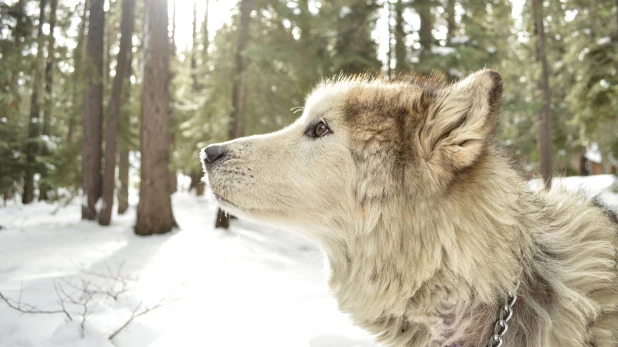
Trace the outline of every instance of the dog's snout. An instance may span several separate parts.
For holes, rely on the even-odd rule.
[[[206,147],[204,151],[205,152],[205,156],[204,160],[208,163],[213,163],[217,160],[224,156],[226,152],[226,150],[225,146],[214,144]]]

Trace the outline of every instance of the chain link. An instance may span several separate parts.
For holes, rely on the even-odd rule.
[[[503,344],[503,336],[507,333],[508,329],[508,322],[512,319],[514,312],[514,306],[517,300],[517,292],[519,288],[520,284],[519,279],[516,279],[516,284],[515,288],[513,292],[508,292],[507,297],[504,304],[500,309],[498,318],[494,325],[493,333],[488,342],[487,347],[501,347]]]

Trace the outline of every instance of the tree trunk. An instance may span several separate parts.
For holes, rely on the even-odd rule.
[[[124,214],[127,210],[129,206],[128,200],[129,186],[130,179],[129,178],[129,173],[130,165],[129,156],[130,152],[127,144],[120,148],[118,163],[119,186],[117,190],[118,204],[118,214]],[[131,91],[131,81],[132,71],[131,64],[133,56],[130,52],[129,54],[128,65],[125,71],[125,80],[126,88],[123,88],[125,94],[123,103],[126,103],[130,101]],[[129,120],[130,114],[125,110],[121,109],[120,116],[123,120],[120,124],[129,124]]]
[[[392,43],[393,33],[393,29],[391,23],[393,15],[393,10],[390,1],[386,1],[385,4],[387,11],[388,38],[387,45],[388,45],[387,56],[387,75],[390,80],[392,77],[393,73],[391,65],[393,58],[393,47]]]
[[[197,68],[198,43],[197,38],[197,0],[194,0],[193,7],[193,15],[192,38],[192,45],[190,63],[191,71],[191,75],[193,90],[197,91],[199,87],[198,85]]]
[[[172,27],[170,47],[170,60],[175,63],[176,57],[176,45],[175,41],[176,25],[176,0],[173,0],[173,10]],[[173,130],[174,126],[174,116],[173,111],[170,107],[170,130],[169,134],[170,152],[170,157],[172,157],[175,145],[175,135]],[[176,171],[172,168],[170,168],[169,173],[169,179],[170,195],[177,191],[177,178]],[[174,80],[176,68],[174,68],[170,75],[170,80]],[[174,93],[170,95],[171,104],[173,104]]]
[[[206,4],[206,6],[203,25],[203,58],[202,63],[203,65],[207,61],[208,55],[208,50],[210,43],[208,27],[209,19],[209,6],[210,0],[205,0]]]
[[[113,85],[108,106],[105,146],[105,163],[102,190],[103,206],[99,216],[99,223],[102,225],[109,225],[111,221],[111,217],[113,206],[115,182],[116,156],[118,120],[122,102],[122,91],[126,73],[130,60],[129,60],[132,44],[132,39],[134,28],[134,18],[135,0],[123,0],[122,4],[121,35],[119,51],[117,55],[116,73],[114,78]]]
[[[238,32],[238,38],[237,47],[235,55],[235,74],[233,82],[232,99],[231,124],[229,135],[230,140],[244,136],[246,88],[246,58],[244,54],[249,38],[249,28],[250,14],[253,7],[253,0],[240,0],[240,22]]]
[[[238,39],[235,57],[235,74],[233,82],[232,100],[231,123],[229,134],[229,139],[234,139],[244,136],[245,100],[246,83],[245,72],[247,63],[244,54],[249,38],[249,30],[250,16],[253,6],[253,0],[241,0],[239,5],[240,7],[240,20],[238,32]],[[215,224],[215,228],[229,228],[229,215],[224,213],[219,207]]]
[[[45,9],[47,4],[47,0],[40,0],[40,7],[37,40],[37,53],[34,70],[34,76],[32,88],[30,111],[30,119],[28,129],[28,137],[26,145],[26,160],[22,203],[27,204],[32,202],[34,198],[34,177],[36,161],[36,154],[38,151],[38,143],[40,115],[40,107],[38,97],[41,84],[41,72],[43,64],[43,52],[44,40],[43,28],[45,21]]]
[[[205,185],[201,180],[202,176],[202,172],[198,170],[195,170],[190,172],[190,180],[191,178],[189,190],[190,191],[195,188],[196,194],[198,196],[203,196],[205,189]]]
[[[51,114],[53,107],[52,99],[53,79],[53,70],[55,62],[55,37],[54,37],[56,22],[56,16],[58,0],[51,0],[50,5],[50,17],[49,21],[50,33],[48,43],[48,48],[47,50],[48,54],[45,71],[45,104],[43,122],[43,135],[50,135]]]
[[[172,24],[171,41],[170,46],[171,44],[171,53],[174,58],[175,58],[177,49],[175,40],[176,30],[176,0],[173,0],[172,3],[173,8],[172,12]]]
[[[22,46],[22,41],[27,34],[27,16],[25,10],[26,0],[19,0],[15,6],[16,16],[16,22],[14,28],[14,38],[15,48],[21,52]],[[21,71],[21,66],[18,66],[17,69],[11,70],[11,81],[14,86],[18,84],[19,75]]]
[[[84,45],[88,11],[90,2],[90,0],[85,0],[85,1],[78,30],[77,44],[74,53],[73,61],[74,67],[73,79],[72,102],[76,114],[78,110],[84,108],[81,104],[84,99],[80,100],[78,92],[83,81],[83,57],[85,52]],[[71,114],[68,121],[67,142],[72,144],[75,136],[75,129],[77,125],[77,120],[75,116]]]
[[[92,0],[90,8],[89,21],[89,27],[87,37],[85,69],[86,84],[84,89],[83,108],[83,134],[82,157],[82,186],[84,197],[82,204],[82,219],[93,220],[97,218],[97,211],[95,205],[100,197],[101,193],[102,126],[103,96],[102,74],[103,70],[104,28],[105,17],[104,8],[104,0]]]
[[[446,12],[447,20],[447,38],[446,36],[447,45],[451,43],[452,39],[454,36],[456,28],[455,13],[455,0],[447,0]]]
[[[120,215],[125,213],[129,207],[128,200],[129,176],[129,150],[125,149],[120,151],[119,156],[119,184],[117,196],[118,196],[118,214]]]
[[[56,22],[56,16],[58,0],[51,0],[50,7],[50,17],[49,21],[50,31],[47,50],[48,54],[45,71],[45,92],[43,118],[43,129],[42,134],[47,136],[51,135],[50,125],[51,121],[51,115],[53,107],[52,97],[53,81],[53,72],[55,61],[55,37],[54,37]],[[42,178],[40,182],[39,200],[47,200],[50,187],[48,183],[46,183],[45,179],[47,175],[47,170],[43,170],[41,174]],[[42,153],[45,157],[49,155],[49,148],[45,145],[42,149]]]
[[[431,15],[431,0],[417,0],[415,5],[419,15],[421,24],[419,35],[420,41],[421,46],[423,50],[423,54],[429,54],[431,49],[432,42],[432,38],[433,22]]]
[[[538,146],[540,166],[540,170],[547,189],[551,188],[552,170],[552,133],[549,79],[549,69],[545,49],[546,41],[545,41],[543,5],[541,0],[532,0],[533,6],[533,13],[535,21],[535,29],[537,38],[536,43],[536,57],[537,61],[541,66],[541,76],[538,82],[539,91],[541,95],[542,105],[538,112]]]
[[[395,18],[396,22],[395,27],[395,53],[396,65],[395,69],[396,73],[400,73],[405,71],[408,69],[405,39],[406,35],[404,29],[404,21],[403,13],[404,7],[402,1],[404,0],[398,0],[395,4]]]
[[[167,0],[145,0],[145,7],[143,61],[143,84],[141,122],[140,136],[141,166],[140,198],[137,210],[137,219],[134,232],[139,235],[146,235],[166,233],[177,225],[173,215],[168,185],[169,181],[169,76],[169,61],[170,53],[168,31],[168,19]]]

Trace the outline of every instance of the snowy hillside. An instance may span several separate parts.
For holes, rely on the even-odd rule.
[[[182,229],[169,235],[141,238],[133,235],[134,207],[128,215],[113,218],[113,227],[103,228],[94,223],[80,221],[80,207],[78,201],[52,214],[58,206],[38,203],[25,207],[16,204],[0,210],[0,291],[16,305],[21,296],[22,309],[36,310],[24,304],[34,305],[39,310],[61,310],[60,297],[72,321],[64,314],[24,314],[10,308],[0,300],[0,347],[120,346],[124,347],[159,346],[212,346],[361,347],[374,346],[369,335],[352,325],[347,316],[339,312],[335,302],[328,292],[323,257],[315,245],[291,233],[236,220],[230,232],[212,230],[216,205],[208,198],[197,198],[187,193],[178,193],[173,197],[174,212]],[[559,180],[568,189],[584,189],[590,195],[596,195],[611,185],[615,179],[610,175]],[[111,340],[107,338],[129,320],[132,310],[136,315],[159,304],[163,305],[142,316],[137,317]],[[607,193],[604,199],[616,204],[616,195]],[[83,333],[81,329],[84,306],[87,310]]]

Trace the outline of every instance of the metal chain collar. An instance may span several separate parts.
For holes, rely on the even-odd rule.
[[[503,338],[508,330],[508,322],[512,319],[514,312],[514,306],[517,300],[517,292],[519,288],[520,284],[520,280],[516,279],[516,284],[515,288],[513,292],[508,292],[504,305],[500,308],[499,312],[499,316],[494,325],[493,333],[490,338],[487,347],[501,347],[503,344]]]

